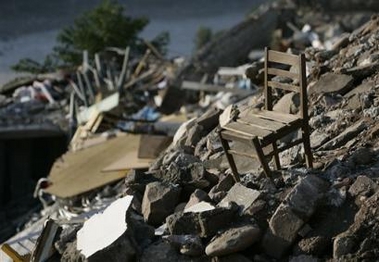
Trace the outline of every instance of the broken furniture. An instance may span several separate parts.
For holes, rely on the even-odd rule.
[[[236,154],[253,158],[258,158],[263,168],[265,174],[270,178],[271,172],[266,158],[274,156],[275,169],[281,169],[280,164],[279,153],[303,142],[307,167],[312,168],[312,155],[310,145],[309,134],[306,84],[305,63],[304,53],[298,56],[271,50],[265,48],[264,89],[265,104],[264,109],[244,115],[240,115],[222,127],[219,133],[220,139],[232,172],[235,180],[239,182],[239,176],[235,162],[232,154]],[[300,97],[300,114],[296,115],[273,111],[273,88],[293,92],[299,93]],[[255,153],[242,152],[231,150],[228,141],[232,140],[251,144],[255,149]],[[278,141],[296,130],[302,130],[301,138],[278,147]],[[290,83],[284,83],[283,79],[287,80],[291,80]]]

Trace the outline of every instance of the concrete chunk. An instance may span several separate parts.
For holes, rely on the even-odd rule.
[[[125,233],[127,229],[126,214],[132,202],[133,196],[126,196],[126,197],[119,199],[114,202],[100,214],[96,214],[86,221],[81,229],[77,233],[77,249],[87,258],[111,245]]]
[[[152,182],[154,183],[149,183],[146,187],[142,203],[142,211],[145,221],[152,225],[159,225],[164,222],[165,218],[169,215],[174,211],[175,207],[179,201],[179,198],[181,190],[179,187],[172,185],[159,182]]]
[[[221,199],[223,200],[218,204],[218,206],[223,207],[227,207],[231,202],[235,202],[240,208],[240,213],[242,213],[248,209],[250,208],[250,207],[254,202],[260,196],[260,192],[256,190],[248,188],[244,186],[240,183],[236,183],[228,192],[225,198]]]
[[[260,240],[261,230],[257,226],[251,225],[245,225],[239,227],[231,228],[224,232],[220,235],[213,239],[207,246],[205,251],[208,256],[221,256],[241,251],[252,245]]]
[[[334,93],[341,94],[343,95],[350,91],[353,86],[353,83],[354,79],[352,76],[340,74],[331,73],[327,73],[323,75],[322,75],[318,81],[312,86],[311,86],[309,91],[307,92],[310,94]]]

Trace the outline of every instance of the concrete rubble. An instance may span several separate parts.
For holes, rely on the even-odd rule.
[[[237,56],[256,57],[262,46],[271,44],[275,47],[295,53],[302,52],[306,54],[312,153],[314,157],[314,169],[307,169],[303,163],[301,145],[291,148],[281,154],[282,169],[274,172],[271,179],[265,176],[258,162],[250,161],[243,157],[236,157],[236,163],[241,169],[241,181],[236,183],[232,176],[217,135],[219,129],[230,117],[263,107],[262,80],[262,64],[260,60],[248,60],[251,66],[245,71],[249,78],[252,94],[228,92],[218,92],[221,85],[231,81],[238,85],[240,79],[227,76],[203,79],[195,77],[204,74],[213,76],[231,69],[216,70],[217,68],[235,66],[239,59],[228,64],[226,56],[233,56],[232,51],[222,52],[218,50],[233,44],[231,40],[220,45],[215,41],[206,46],[182,67],[175,65],[175,72],[168,81],[175,84],[166,86],[166,96],[161,96],[162,101],[171,96],[170,92],[183,94],[181,101],[158,111],[166,102],[156,105],[153,111],[142,110],[147,103],[136,104],[136,99],[125,98],[109,111],[120,112],[116,126],[127,132],[154,134],[154,125],[162,115],[177,112],[181,106],[188,120],[175,129],[172,141],[147,168],[135,168],[127,173],[124,179],[69,198],[57,198],[39,217],[48,216],[56,221],[61,229],[51,261],[323,261],[376,261],[379,256],[379,208],[379,128],[377,122],[379,115],[379,15],[368,13],[338,15],[334,17],[322,11],[297,11],[296,1],[278,1],[262,7],[256,13],[254,28],[246,32],[251,33],[260,25],[271,30],[275,39],[269,43],[262,38],[263,43],[250,43],[249,48],[240,48]],[[125,92],[134,89],[130,94],[137,96],[139,90],[153,90],[159,81],[153,81],[148,69],[137,78],[124,83]],[[297,114],[300,100],[292,93],[278,93],[275,99],[278,103],[275,110]],[[182,89],[178,84],[183,80],[197,81],[199,89]],[[88,128],[76,138],[85,141],[96,134]],[[173,65],[151,64],[156,73]],[[244,36],[241,28],[248,25],[243,23],[230,31]],[[207,100],[198,91],[207,93],[202,84],[212,87]],[[296,133],[280,142],[285,144],[296,138]],[[249,149],[247,145],[236,143],[231,146]],[[45,103],[54,103],[58,98],[47,99]],[[269,165],[273,167],[274,161],[270,160]]]

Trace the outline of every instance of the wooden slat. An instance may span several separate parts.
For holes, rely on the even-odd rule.
[[[268,74],[271,75],[279,76],[283,77],[287,77],[293,79],[299,79],[299,75],[298,73],[294,73],[289,71],[276,68],[268,68]]]
[[[275,88],[279,88],[283,90],[294,92],[300,93],[300,87],[293,85],[281,83],[272,81],[268,81],[267,85]]]
[[[268,61],[285,64],[292,65],[298,65],[299,63],[299,57],[295,55],[289,54],[271,50],[269,50],[268,55]]]
[[[284,127],[285,126],[283,123],[266,119],[261,118],[251,115],[247,115],[243,117],[238,119],[237,121],[241,123],[248,124],[254,126],[260,127],[267,130],[274,131],[278,130]]]
[[[271,119],[282,123],[288,124],[295,121],[300,120],[300,117],[296,116],[297,115],[285,114],[280,112],[274,111],[268,111],[264,110],[262,111],[257,111],[255,112],[255,116],[267,119]]]
[[[252,136],[256,136],[260,138],[263,138],[268,136],[272,134],[272,132],[256,127],[240,123],[236,122],[231,122],[224,126],[225,129],[233,131],[239,133],[243,135]]]
[[[233,150],[228,150],[229,153],[235,155],[243,156],[251,158],[256,158],[256,159],[259,157],[255,154],[251,154],[244,152],[237,151]]]
[[[229,130],[224,130],[219,134],[221,135],[223,139],[228,140],[238,141],[241,142],[246,143],[247,141],[251,141],[254,136],[255,135],[246,135],[239,133],[234,132]]]

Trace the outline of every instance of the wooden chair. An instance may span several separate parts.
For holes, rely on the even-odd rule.
[[[312,154],[310,146],[309,134],[308,115],[306,73],[305,59],[304,54],[298,56],[271,50],[266,47],[265,52],[264,77],[264,90],[265,104],[263,110],[257,110],[253,113],[241,116],[223,126],[219,133],[220,139],[235,181],[239,181],[239,176],[233,156],[233,154],[258,158],[267,177],[271,177],[271,173],[266,158],[274,156],[275,169],[281,169],[280,162],[279,153],[303,142],[307,167],[312,168]],[[296,92],[300,94],[300,111],[298,115],[288,114],[281,112],[273,111],[273,94],[272,92],[274,88],[292,92]],[[238,141],[252,145],[255,149],[255,153],[231,151],[228,141]],[[286,144],[278,148],[278,140],[297,130],[302,130],[301,138]],[[290,83],[283,83],[276,80],[279,78],[290,80]],[[292,67],[298,70],[288,70]]]

